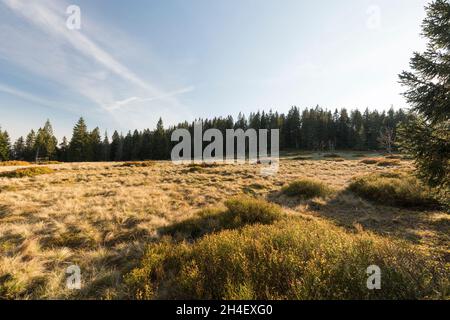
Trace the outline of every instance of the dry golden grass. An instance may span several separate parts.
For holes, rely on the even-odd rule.
[[[375,172],[388,171],[392,168],[363,164],[356,158],[339,162],[320,160],[281,160],[279,174],[263,178],[259,173],[259,166],[250,165],[178,166],[168,162],[155,162],[151,167],[125,167],[112,163],[89,163],[48,165],[56,171],[52,174],[16,179],[0,178],[0,298],[34,299],[39,298],[94,298],[115,299],[128,297],[128,292],[123,280],[125,275],[138,266],[148,242],[161,240],[163,228],[193,218],[198,211],[213,206],[219,206],[231,197],[244,194],[268,199],[283,206],[287,214],[321,221],[325,220],[349,230],[362,229],[373,232],[383,237],[387,235],[410,242],[417,250],[434,253],[448,262],[449,256],[450,217],[445,212],[437,210],[420,212],[371,204],[345,191],[352,178]],[[318,179],[337,192],[331,199],[315,198],[308,200],[287,197],[280,192],[283,185],[304,178]],[[79,265],[82,272],[82,287],[81,291],[65,289],[66,269],[71,264]],[[399,161],[396,170],[411,170],[413,165],[407,161]],[[0,172],[12,171],[7,167],[1,167]]]

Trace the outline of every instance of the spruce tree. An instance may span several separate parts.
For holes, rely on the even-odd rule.
[[[60,144],[59,148],[57,149],[58,159],[60,161],[65,162],[69,161],[68,155],[69,149],[69,144],[67,138],[64,136],[61,143]]]
[[[110,148],[110,160],[113,161],[119,161],[123,160],[123,139],[120,134],[116,131],[114,131]]]
[[[13,149],[14,159],[19,160],[24,160],[25,158],[26,150],[25,141],[23,137],[22,136],[18,138],[14,144]]]
[[[422,25],[422,35],[428,39],[426,51],[422,53],[415,52],[410,61],[411,71],[405,71],[399,75],[400,81],[407,89],[404,95],[414,114],[410,116],[409,121],[401,127],[399,131],[401,148],[414,157],[419,176],[431,186],[436,188],[443,197],[448,201],[450,196],[450,74],[450,2],[446,0],[435,0],[426,7],[426,17]]]
[[[102,161],[109,161],[110,159],[110,144],[107,131],[105,133],[104,138],[102,144]]]
[[[89,143],[90,145],[88,149],[89,157],[88,161],[101,161],[102,159],[102,143],[100,131],[98,127],[97,127],[90,133],[89,138]]]
[[[11,148],[9,136],[7,132],[8,131],[2,131],[0,127],[0,161],[6,161],[10,159]]]
[[[166,133],[164,128],[162,119],[160,118],[158,121],[157,126],[152,138],[152,158],[156,160],[166,160],[170,158],[170,154],[169,145],[170,140]]]
[[[53,129],[51,124],[49,120],[47,120],[43,128],[40,128],[36,137],[35,145],[36,153],[36,158],[41,157],[46,157],[51,158],[55,155],[57,146],[57,140],[53,133]]]
[[[25,159],[28,161],[34,161],[35,159],[35,148],[36,138],[36,134],[34,130],[31,130],[29,134],[27,135],[25,143]]]
[[[86,161],[88,156],[86,154],[89,142],[89,136],[85,122],[81,117],[73,129],[73,133],[72,138],[70,142],[69,149],[69,161],[76,162]]]

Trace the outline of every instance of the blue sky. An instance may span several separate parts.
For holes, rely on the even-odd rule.
[[[9,131],[13,138],[26,134],[30,128],[39,128],[48,117],[52,122],[57,136],[70,135],[73,125],[80,116],[84,116],[90,128],[97,126],[107,131],[152,128],[160,116],[169,124],[201,117],[208,117],[271,109],[286,112],[293,104],[302,108],[318,105],[332,109],[341,107],[386,109],[392,106],[406,108],[396,74],[407,68],[412,52],[424,49],[424,40],[419,36],[426,0],[330,0],[314,1],[292,0],[154,0],[150,1],[94,0],[34,0],[0,0],[0,125]],[[73,3],[81,8],[81,30],[68,30],[66,8]]]

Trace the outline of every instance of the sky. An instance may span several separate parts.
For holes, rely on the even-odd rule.
[[[296,0],[136,0],[132,1],[114,0],[0,0],[0,126],[8,131],[13,139],[43,125],[46,119],[50,119],[57,137],[71,136],[73,126],[80,116],[84,117],[90,129],[97,127],[110,133],[114,130],[124,131],[154,127],[161,116],[166,126],[203,117],[224,116],[270,109],[286,113],[292,105],[304,108],[319,105],[325,108],[371,109],[406,108],[406,103],[400,94],[403,89],[398,83],[398,74],[407,68],[413,52],[424,50],[425,40],[419,35],[427,0],[320,0],[316,1]],[[66,10],[71,4],[80,7],[80,29],[67,28],[67,20],[73,16]]]

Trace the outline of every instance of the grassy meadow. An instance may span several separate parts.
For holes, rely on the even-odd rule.
[[[450,215],[431,198],[431,192],[412,176],[413,163],[399,156],[387,157],[377,154],[352,153],[331,154],[305,153],[287,153],[283,155],[278,174],[266,177],[260,175],[260,165],[177,165],[162,161],[126,163],[51,163],[38,166],[19,163],[0,167],[0,299],[173,299],[183,298],[214,299],[448,299],[448,282],[450,271]],[[382,268],[382,290],[371,291],[366,288],[366,268],[374,263]],[[74,263],[81,268],[82,290],[66,289],[66,268]]]

